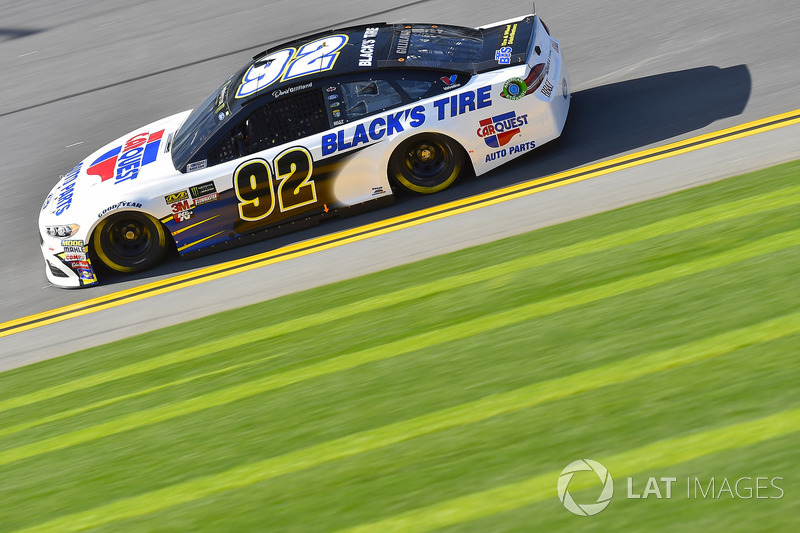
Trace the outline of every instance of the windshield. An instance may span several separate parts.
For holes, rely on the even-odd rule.
[[[171,149],[173,162],[177,170],[182,171],[197,147],[204,142],[218,130],[228,120],[231,115],[228,105],[228,90],[235,76],[233,75],[215,91],[197,108],[191,114],[176,134]]]

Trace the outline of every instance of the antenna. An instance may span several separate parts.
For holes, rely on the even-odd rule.
[[[318,73],[320,76],[323,70],[324,56],[324,52],[323,54],[319,59],[320,65]],[[327,45],[327,41],[323,41],[323,42],[319,49],[323,49],[328,46]]]
[[[535,0],[533,3],[533,14],[536,15],[536,11]]]

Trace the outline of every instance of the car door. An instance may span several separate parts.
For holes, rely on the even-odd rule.
[[[315,170],[315,163],[308,146],[309,138],[330,128],[330,119],[322,89],[313,89],[269,100],[262,105],[251,104],[253,109],[245,109],[244,117],[236,122],[208,152],[208,164],[212,166],[235,161],[236,166],[232,173],[231,184],[235,199],[227,206],[233,219],[232,228],[236,234],[243,235],[267,227],[279,225],[325,211],[330,200],[323,182],[325,177]]]

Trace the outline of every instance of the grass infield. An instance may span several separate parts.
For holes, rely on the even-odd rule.
[[[520,531],[568,529],[572,531],[721,529],[742,531],[791,529],[800,514],[797,440],[800,435],[800,308],[800,162],[735,178],[603,214],[251,306],[0,374],[0,531],[245,531]],[[615,479],[615,496],[606,510],[590,518],[574,516],[561,505],[555,488],[562,468],[584,457],[602,462]],[[713,498],[690,497],[693,480],[733,483],[745,477],[778,479],[761,500],[724,492]],[[677,477],[673,498],[627,499],[627,478],[631,476],[640,495],[649,477]],[[601,490],[598,478],[580,472],[569,486],[572,497],[581,504],[594,503]]]

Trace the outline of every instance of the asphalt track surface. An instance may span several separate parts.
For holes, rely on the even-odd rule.
[[[393,207],[185,263],[174,258],[157,269],[138,277],[105,279],[98,289],[68,291],[47,286],[35,225],[41,203],[58,177],[96,148],[144,124],[197,105],[235,69],[264,47],[310,32],[361,22],[445,22],[475,26],[530,12],[530,3],[424,0],[401,3],[357,0],[320,4],[315,2],[189,1],[92,2],[41,0],[31,4],[0,0],[0,188],[0,276],[0,323],[168,279],[226,261],[240,260],[286,246],[510,186],[777,115],[799,110],[800,3],[795,0],[721,0],[712,2],[637,0],[600,3],[585,0],[537,1],[537,10],[563,45],[575,92],[570,115],[563,138],[479,179],[466,180],[434,197],[404,197]],[[215,312],[541,227],[800,157],[800,124],[772,130],[580,182],[233,275],[188,288],[0,338],[0,370]]]

